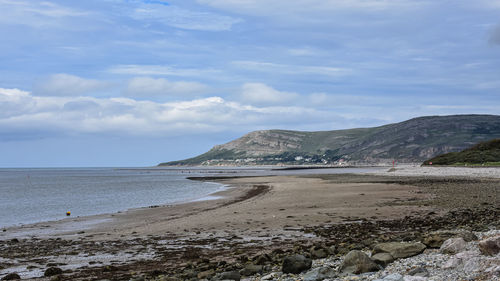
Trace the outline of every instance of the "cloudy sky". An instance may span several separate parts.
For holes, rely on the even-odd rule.
[[[420,116],[475,113],[496,114],[500,113],[500,0],[494,0],[201,0],[98,0],[70,1],[0,0],[0,167],[111,166],[151,166],[160,162],[190,157],[256,129],[327,130],[376,126]]]

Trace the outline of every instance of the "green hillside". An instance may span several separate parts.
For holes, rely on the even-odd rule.
[[[500,137],[500,115],[453,115],[451,116],[432,116],[415,118],[403,122],[371,128],[362,128],[343,130],[312,132],[308,132],[281,130],[268,130],[252,132],[240,138],[225,144],[216,146],[204,154],[185,160],[162,163],[161,166],[178,165],[269,165],[280,164],[295,165],[318,164],[337,164],[342,161],[352,164],[364,164],[389,163],[393,161],[410,163],[420,163],[437,155],[445,153],[460,151],[477,143]]]
[[[428,160],[424,162],[424,165],[456,165],[458,166],[469,165],[500,166],[500,139],[495,139],[490,141],[480,143],[470,148],[464,150],[460,152],[454,152],[443,154]]]

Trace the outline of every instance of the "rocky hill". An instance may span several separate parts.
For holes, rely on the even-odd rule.
[[[470,148],[464,150],[460,152],[454,152],[443,154],[428,160],[424,162],[424,165],[474,165],[500,166],[500,139],[495,139],[490,141],[480,143]]]
[[[216,146],[209,151],[196,157],[184,160],[162,163],[161,166],[174,165],[262,165],[285,164],[289,165],[318,164],[337,164],[342,163],[361,164],[389,163],[394,161],[410,163],[421,163],[427,159],[445,153],[460,151],[477,143],[500,137],[500,115],[454,115],[452,116],[435,116],[421,117],[398,123],[371,128],[361,128],[344,130],[309,132],[278,130],[268,130],[252,132],[240,138],[225,144]]]

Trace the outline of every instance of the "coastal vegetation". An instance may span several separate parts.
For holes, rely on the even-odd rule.
[[[482,142],[478,144],[459,152],[453,152],[440,155],[430,159],[424,162],[423,165],[441,165],[464,166],[500,166],[500,139],[493,139],[493,140]]]

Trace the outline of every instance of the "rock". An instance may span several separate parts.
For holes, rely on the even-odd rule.
[[[452,258],[445,262],[441,267],[443,269],[452,269],[456,268],[462,264],[462,260],[461,259],[456,257],[452,257]]]
[[[500,265],[496,266],[492,266],[485,269],[485,272],[488,273],[489,273],[494,276],[500,277]]]
[[[414,276],[425,277],[429,277],[429,273],[427,269],[424,267],[418,267],[414,269],[413,269],[408,272],[408,275]]]
[[[428,234],[424,236],[423,243],[431,248],[440,248],[443,242],[451,238],[455,238],[459,237],[463,238],[467,242],[474,241],[478,239],[476,235],[470,231],[462,230],[455,231],[451,230],[447,230],[443,231],[435,231]]]
[[[260,273],[262,273],[263,269],[263,265],[247,264],[240,272],[241,275],[246,276],[251,276]]]
[[[62,275],[55,275],[49,278],[51,279],[48,281],[61,281],[64,279],[60,276]],[[134,281],[136,281],[135,279],[131,279]],[[137,280],[139,281],[140,281],[142,280]]]
[[[379,268],[375,262],[370,259],[366,254],[361,251],[357,250],[351,250],[345,257],[339,269],[342,274],[358,274],[367,272],[371,272],[379,270]]]
[[[311,257],[314,259],[322,259],[328,257],[329,254],[329,250],[322,247],[313,246],[310,250]]]
[[[328,252],[331,256],[332,255],[336,254],[337,250],[335,246],[331,246],[328,248]]]
[[[402,275],[397,273],[395,273],[387,275],[381,279],[377,279],[373,281],[402,281],[404,280]]]
[[[109,272],[116,271],[119,269],[115,266],[111,265],[106,265],[108,266],[105,266],[103,270],[105,272]]]
[[[183,281],[180,279],[175,277],[165,276],[160,276],[153,280],[156,281]],[[99,281],[104,281],[102,280],[101,280]]]
[[[19,280],[21,279],[19,275],[16,273],[10,273],[8,274],[1,279],[2,280]]]
[[[311,270],[304,274],[303,281],[320,281],[326,279],[334,278],[337,277],[337,273],[333,268],[324,266],[326,267],[321,267],[315,268]]]
[[[182,275],[184,278],[185,279],[189,279],[196,278],[197,276],[197,272],[195,270],[191,269],[188,269],[184,271]]]
[[[218,279],[221,280],[233,280],[240,281],[241,276],[239,272],[237,271],[227,271],[229,272],[224,272],[220,274]]]
[[[214,275],[215,273],[215,271],[213,269],[209,269],[209,270],[204,271],[197,274],[197,278],[200,279],[206,279]]]
[[[453,256],[441,266],[444,269],[450,269],[457,268],[463,266],[468,263],[467,267],[470,271],[474,271],[477,266],[478,266],[477,263],[479,259],[480,254],[478,250],[474,251],[464,251],[457,254]]]
[[[466,246],[466,242],[463,238],[459,237],[460,238],[451,238],[447,240],[442,244],[440,248],[440,252],[446,254],[456,254],[464,250]]]
[[[253,259],[255,264],[259,265],[263,265],[271,261],[271,257],[269,255],[265,254],[257,256]]]
[[[373,254],[382,253],[389,253],[394,259],[405,258],[417,255],[421,253],[425,250],[426,246],[419,242],[390,242],[386,243],[382,243],[376,244],[373,250]]]
[[[56,275],[61,274],[63,273],[62,269],[55,267],[51,267],[46,270],[45,269],[44,276],[47,277],[48,277]]]
[[[480,241],[478,245],[480,250],[482,254],[487,255],[495,255],[499,253],[500,251],[500,235],[496,235],[498,236],[491,237]]]
[[[274,280],[278,279],[281,275],[281,273],[279,272],[274,272],[269,274],[268,274],[262,277],[261,280]]]
[[[384,267],[388,265],[390,263],[394,261],[394,258],[388,253],[378,253],[374,255],[371,258],[374,262]]]
[[[404,276],[403,279],[403,281],[427,281],[428,279],[427,277],[417,276]]]
[[[463,270],[466,272],[476,272],[481,271],[481,262],[479,257],[475,257],[464,260],[463,258],[462,262],[464,263]]]
[[[312,264],[312,260],[303,256],[304,255],[295,255],[293,256],[288,256],[284,258],[282,268],[282,272],[285,273],[291,273],[295,274],[300,273],[307,270],[311,268]]]

